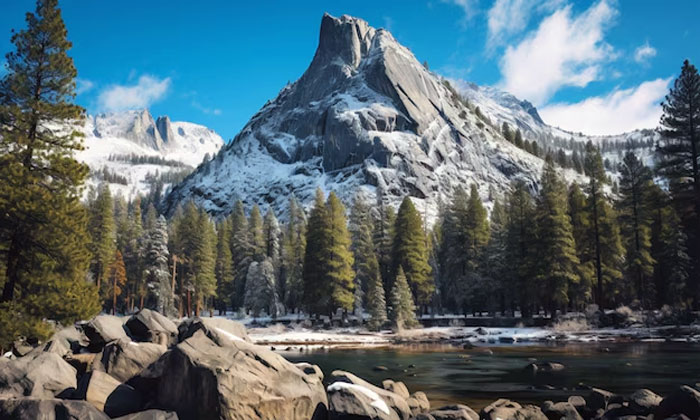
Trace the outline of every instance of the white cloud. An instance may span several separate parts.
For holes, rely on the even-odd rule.
[[[76,79],[76,87],[75,91],[76,95],[80,95],[89,91],[93,89],[94,88],[94,84],[92,81],[84,79],[78,79],[80,78]]]
[[[440,0],[444,3],[452,4],[461,8],[464,14],[461,24],[464,26],[478,13],[478,6],[479,0]]]
[[[648,41],[643,45],[639,46],[635,51],[634,56],[635,61],[641,64],[645,63],[650,59],[656,56],[657,52],[656,49],[651,46]]]
[[[108,111],[131,109],[146,108],[163,97],[169,90],[171,83],[171,78],[159,79],[156,77],[148,75],[142,75],[138,80],[136,84],[130,85],[112,85],[101,92],[98,98],[98,101],[101,108]]]
[[[605,0],[601,0],[579,15],[573,17],[570,5],[556,11],[542,21],[537,29],[532,31],[519,45],[508,47],[500,64],[502,76],[501,87],[517,96],[530,101],[537,105],[541,105],[551,98],[560,88],[567,86],[585,87],[589,83],[602,77],[602,64],[614,57],[613,48],[603,40],[604,32],[617,15],[617,11]]]
[[[222,114],[222,113],[221,109],[217,108],[212,108],[203,106],[201,103],[196,100],[192,100],[191,105],[195,108],[201,111],[202,113],[210,115],[214,115],[218,116]]]
[[[527,26],[533,13],[546,12],[551,12],[562,6],[563,0],[549,0],[545,1],[531,0],[496,0],[488,12],[487,27],[488,25],[487,49],[490,50],[497,46],[501,45],[514,35],[521,33]]]
[[[593,135],[617,134],[637,129],[657,127],[662,112],[660,103],[668,91],[669,84],[672,78],[647,81],[635,87],[627,89],[616,89],[604,96],[591,97],[577,103],[557,103],[546,106],[538,110],[547,123],[568,130]]]

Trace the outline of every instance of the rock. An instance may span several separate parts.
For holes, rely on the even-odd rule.
[[[397,381],[399,382],[389,379],[382,381],[382,387],[386,390],[395,393],[404,398],[407,399],[411,396],[406,386],[403,382]]]
[[[700,418],[700,391],[694,389],[688,386],[681,386],[680,388],[664,398],[654,412],[654,418],[664,419],[673,415],[683,414],[692,419],[696,419]]]
[[[105,372],[120,382],[125,383],[141,373],[145,369],[160,358],[160,357],[167,349],[166,347],[158,344],[144,342],[139,343],[126,339],[122,339],[112,342],[105,346],[93,365],[93,370],[98,371]]]
[[[26,355],[36,347],[30,344],[24,339],[19,339],[14,341],[11,350],[13,355],[18,358],[22,357]]]
[[[500,399],[481,410],[480,419],[487,420],[509,419],[516,420],[548,420],[539,407],[528,405],[522,406],[515,402],[505,399]]]
[[[585,418],[589,418],[593,416],[593,411],[588,408],[586,401],[583,397],[576,395],[568,397],[567,402],[573,406],[581,416]]]
[[[342,415],[363,415],[369,412],[361,410],[367,409],[382,417],[377,418],[386,419],[392,418],[407,419],[411,417],[411,410],[405,398],[393,392],[377,387],[349,372],[335,370],[332,374],[331,384],[328,388],[329,407],[331,418],[343,418]],[[389,410],[383,410],[386,406]],[[371,408],[367,407],[368,403]]]
[[[295,363],[295,366],[302,370],[306,374],[311,376],[315,376],[319,381],[323,381],[324,375],[321,369],[317,365],[313,365],[309,363],[305,362]]]
[[[247,342],[251,342],[244,325],[238,322],[221,318],[205,318],[196,317],[189,318],[182,322],[178,327],[179,334],[178,339],[181,342],[192,336],[196,331],[201,330],[213,341],[220,346],[225,346],[232,340],[242,339]]]
[[[77,383],[76,376],[77,370],[55,353],[40,352],[19,359],[0,364],[0,397],[11,397],[62,398],[70,396],[76,388]]]
[[[126,415],[113,420],[179,420],[177,414],[171,411],[165,411],[153,409]]]
[[[71,326],[56,332],[47,342],[39,347],[42,351],[55,353],[62,357],[64,357],[71,353],[78,353],[83,345],[86,344],[83,339],[82,333],[74,326]]]
[[[21,398],[17,399],[4,399],[0,400],[0,419],[26,420],[109,420],[108,416],[85,401],[64,400],[56,399]]]
[[[178,329],[175,323],[158,312],[148,309],[142,309],[137,313],[130,317],[126,324],[127,327],[134,339],[140,341],[156,343],[168,346],[173,344],[177,341],[178,333]]]
[[[479,335],[488,335],[488,331],[482,327],[479,327],[475,329],[474,332]]]
[[[430,403],[425,393],[420,391],[413,394],[406,400],[413,415],[426,412],[430,409]]]
[[[663,398],[652,391],[648,389],[639,389],[632,394],[629,399],[629,406],[634,410],[636,414],[647,415],[652,413],[654,409],[659,406]]]
[[[551,401],[545,401],[542,406],[542,411],[549,420],[583,420],[583,418],[574,406],[568,402],[562,402],[554,403]]]
[[[605,410],[615,395],[611,392],[602,389],[596,388],[592,388],[589,395],[586,399],[588,409],[594,412],[600,409]]]
[[[566,368],[563,364],[552,362],[540,362],[536,363],[532,363],[526,366],[525,370],[529,371],[532,373],[540,373],[544,372],[545,373],[558,372],[562,371]]]
[[[445,406],[440,408],[436,410],[430,411],[430,416],[435,420],[478,420],[479,416],[476,412],[469,407],[465,405],[458,404],[458,405]]]
[[[103,348],[106,343],[123,338],[127,338],[127,334],[122,319],[118,317],[110,315],[98,315],[83,326],[83,331],[89,342],[89,349],[94,352],[98,352]]]
[[[279,355],[266,349],[241,340],[235,340],[226,346],[219,346],[205,335],[204,331],[197,331],[189,338],[173,347],[132,382],[148,387],[143,391],[152,390],[154,406],[164,409],[176,411],[180,419],[245,419],[252,418],[268,420],[283,419],[323,419],[326,414],[327,399],[323,384],[316,374],[305,374],[302,370]]]
[[[66,362],[67,362],[76,369],[77,373],[77,377],[80,377],[86,373],[92,371],[92,367],[95,360],[98,355],[97,353],[82,353],[80,354],[70,354],[65,357]]]
[[[94,371],[82,378],[77,394],[79,398],[84,399],[98,409],[104,412],[111,417],[117,417],[136,412],[141,408],[142,403],[141,395],[137,392],[131,386],[123,384],[106,373],[98,371]]]
[[[379,372],[384,371],[388,371],[388,368],[385,366],[378,365],[373,367],[373,370]]]

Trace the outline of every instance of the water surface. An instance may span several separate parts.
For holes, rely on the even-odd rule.
[[[570,395],[588,395],[587,387],[594,386],[626,395],[640,388],[648,388],[663,396],[683,384],[692,385],[700,381],[700,344],[665,342],[637,342],[632,343],[584,343],[495,346],[464,350],[448,345],[412,345],[384,348],[360,349],[331,349],[302,352],[283,352],[284,356],[293,361],[306,361],[319,365],[327,378],[334,369],[347,370],[379,386],[382,380],[388,378],[405,382],[411,392],[424,390],[435,407],[450,403],[464,403],[477,410],[499,398],[508,398],[524,403],[540,404],[546,400],[565,400]],[[532,374],[523,368],[535,360],[540,362],[551,361],[564,364],[567,368],[561,372]],[[375,366],[385,366],[387,371],[376,371]]]

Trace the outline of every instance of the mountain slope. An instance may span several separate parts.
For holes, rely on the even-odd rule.
[[[508,143],[497,130],[481,121],[453,89],[438,76],[425,69],[407,48],[400,45],[387,30],[371,28],[364,20],[345,16],[337,18],[325,14],[322,20],[318,49],[309,67],[299,80],[286,87],[254,116],[233,141],[213,159],[175,187],[164,203],[164,210],[171,213],[182,201],[193,200],[213,214],[227,214],[238,198],[283,212],[292,192],[304,203],[309,203],[317,186],[326,191],[334,190],[348,201],[359,187],[371,200],[379,186],[389,204],[397,205],[404,195],[411,195],[430,220],[436,215],[439,200],[446,201],[456,186],[466,187],[475,182],[485,199],[490,191],[505,193],[513,179],[520,178],[535,188],[544,161]],[[572,171],[568,171],[568,177],[577,177]]]
[[[88,116],[81,130],[85,133],[84,143],[85,149],[76,154],[77,159],[88,164],[92,172],[87,185],[94,186],[104,181],[108,182],[112,191],[121,193],[127,197],[140,193],[148,192],[151,183],[158,176],[164,181],[179,180],[201,163],[207,155],[214,156],[224,144],[223,139],[212,130],[200,125],[186,122],[171,122],[167,115],[153,119],[148,110],[141,110]]]

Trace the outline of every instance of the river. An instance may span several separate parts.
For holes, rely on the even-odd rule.
[[[683,384],[692,385],[700,381],[700,344],[664,342],[607,343],[585,343],[485,346],[467,350],[447,345],[405,345],[382,348],[309,350],[305,352],[282,352],[291,362],[306,361],[320,366],[327,378],[334,369],[347,370],[377,385],[387,378],[403,381],[411,392],[424,391],[434,407],[456,403],[466,404],[477,410],[499,398],[507,398],[523,403],[541,404],[545,400],[565,400],[570,395],[587,395],[587,387],[597,387],[625,395],[639,388],[648,388],[663,396]],[[560,372],[532,374],[523,368],[534,361],[542,362],[549,361],[565,364],[566,369]],[[387,367],[386,371],[375,371],[376,366]]]

